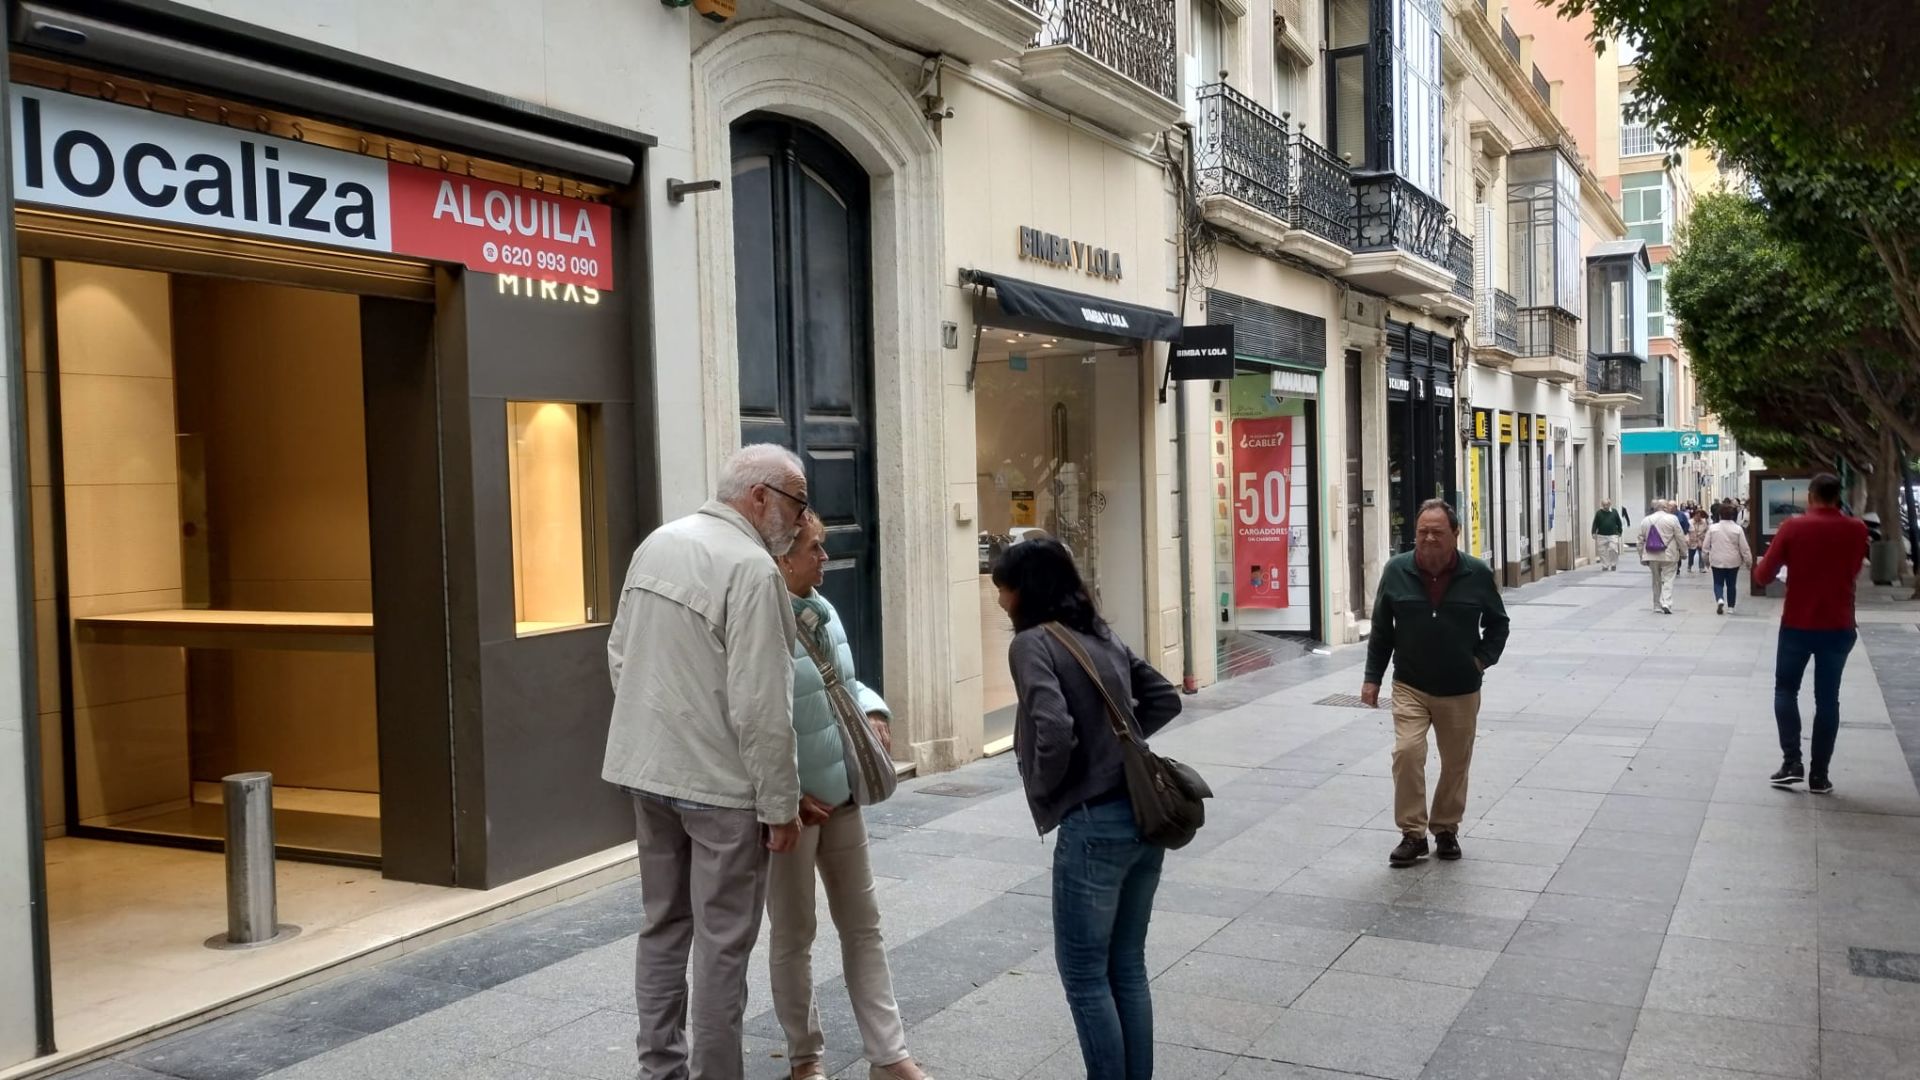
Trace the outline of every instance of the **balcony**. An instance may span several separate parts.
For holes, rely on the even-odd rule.
[[[1586,389],[1596,403],[1610,407],[1637,404],[1642,400],[1642,358],[1627,354],[1603,354],[1588,353],[1586,365]]]
[[[1291,227],[1288,216],[1291,210],[1290,141],[1285,121],[1227,85],[1214,83],[1198,90],[1199,120],[1195,158],[1199,202],[1206,221],[1254,244],[1280,247]]]
[[[1351,169],[1344,161],[1300,131],[1293,136],[1290,158],[1293,183],[1288,220],[1294,226],[1282,248],[1325,269],[1340,271],[1349,265],[1354,238],[1352,211],[1353,190]]]
[[[1518,325],[1519,321],[1517,300],[1503,289],[1481,289],[1477,297],[1475,314],[1474,353],[1477,360],[1498,365],[1511,365],[1519,353]]]
[[[1551,105],[1551,86],[1547,78],[1538,66],[1534,65],[1531,72],[1531,83],[1536,94],[1542,102]]]
[[[1353,255],[1342,276],[1357,285],[1403,301],[1451,293],[1456,279],[1450,261],[1453,233],[1450,211],[1439,201],[1395,173],[1355,171],[1352,175]]]
[[[1520,61],[1522,56],[1522,44],[1519,36],[1503,12],[1500,18],[1500,35],[1503,46],[1517,65]]]
[[[1432,298],[1432,305],[1438,313],[1464,318],[1473,314],[1475,306],[1474,281],[1474,238],[1455,228],[1449,230],[1451,238],[1447,264],[1453,275],[1451,290]]]
[[[816,6],[925,52],[947,54],[977,65],[1020,55],[1040,32],[1042,20],[1037,0],[815,0]]]
[[[1184,112],[1176,97],[1175,0],[1033,0],[1041,16],[1040,29],[1020,59],[1023,84],[1047,100],[1118,134],[1136,136],[1158,133],[1177,124]]]
[[[1574,383],[1585,375],[1584,357],[1580,346],[1578,317],[1558,307],[1534,307],[1517,310],[1517,352],[1513,367],[1514,374],[1556,383]]]

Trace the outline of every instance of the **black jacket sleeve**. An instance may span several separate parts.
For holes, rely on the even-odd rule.
[[[1498,587],[1489,580],[1489,585],[1483,598],[1482,635],[1480,645],[1474,652],[1484,668],[1490,668],[1499,662],[1510,635],[1510,620]]]
[[[1378,684],[1382,681],[1394,650],[1395,642],[1395,630],[1393,610],[1386,588],[1387,574],[1383,569],[1380,585],[1373,605],[1364,683]]]
[[[1144,735],[1150,736],[1164,727],[1180,714],[1183,706],[1178,692],[1160,672],[1127,648],[1134,715]]]

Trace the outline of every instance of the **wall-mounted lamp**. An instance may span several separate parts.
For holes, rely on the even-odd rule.
[[[673,204],[682,203],[687,195],[721,190],[722,183],[718,180],[685,181],[669,178],[666,187],[668,201]]]

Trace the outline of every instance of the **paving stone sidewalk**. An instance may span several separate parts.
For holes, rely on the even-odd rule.
[[[1361,648],[1303,658],[1191,698],[1191,716],[1155,744],[1204,770],[1219,794],[1201,838],[1168,858],[1150,937],[1160,1077],[1177,1080],[1379,1077],[1397,1080],[1720,1080],[1920,1078],[1920,799],[1908,754],[1920,768],[1920,605],[1879,604],[1847,671],[1832,797],[1776,791],[1765,780],[1779,758],[1770,711],[1777,601],[1744,598],[1736,616],[1714,615],[1706,576],[1682,576],[1675,616],[1652,614],[1645,572],[1627,564],[1616,574],[1582,571],[1509,593],[1515,636],[1486,688],[1460,862],[1393,871],[1388,715],[1316,702],[1359,689]],[[258,1006],[68,1075],[104,1080],[341,1080],[345,1078],[633,1078],[632,969],[639,896],[631,882]],[[913,782],[873,815],[873,851],[896,985],[916,1057],[940,1080],[1010,1080],[1082,1076],[1049,936],[1049,844],[1035,837],[1008,758]],[[835,1076],[866,1076],[826,912],[814,966]],[[779,1029],[769,1010],[763,943],[752,978],[747,1075],[762,1080],[786,1075]]]

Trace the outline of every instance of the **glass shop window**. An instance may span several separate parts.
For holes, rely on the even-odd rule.
[[[516,632],[523,636],[594,623],[603,620],[594,603],[598,574],[590,407],[564,402],[507,402],[509,497],[513,558]]]

